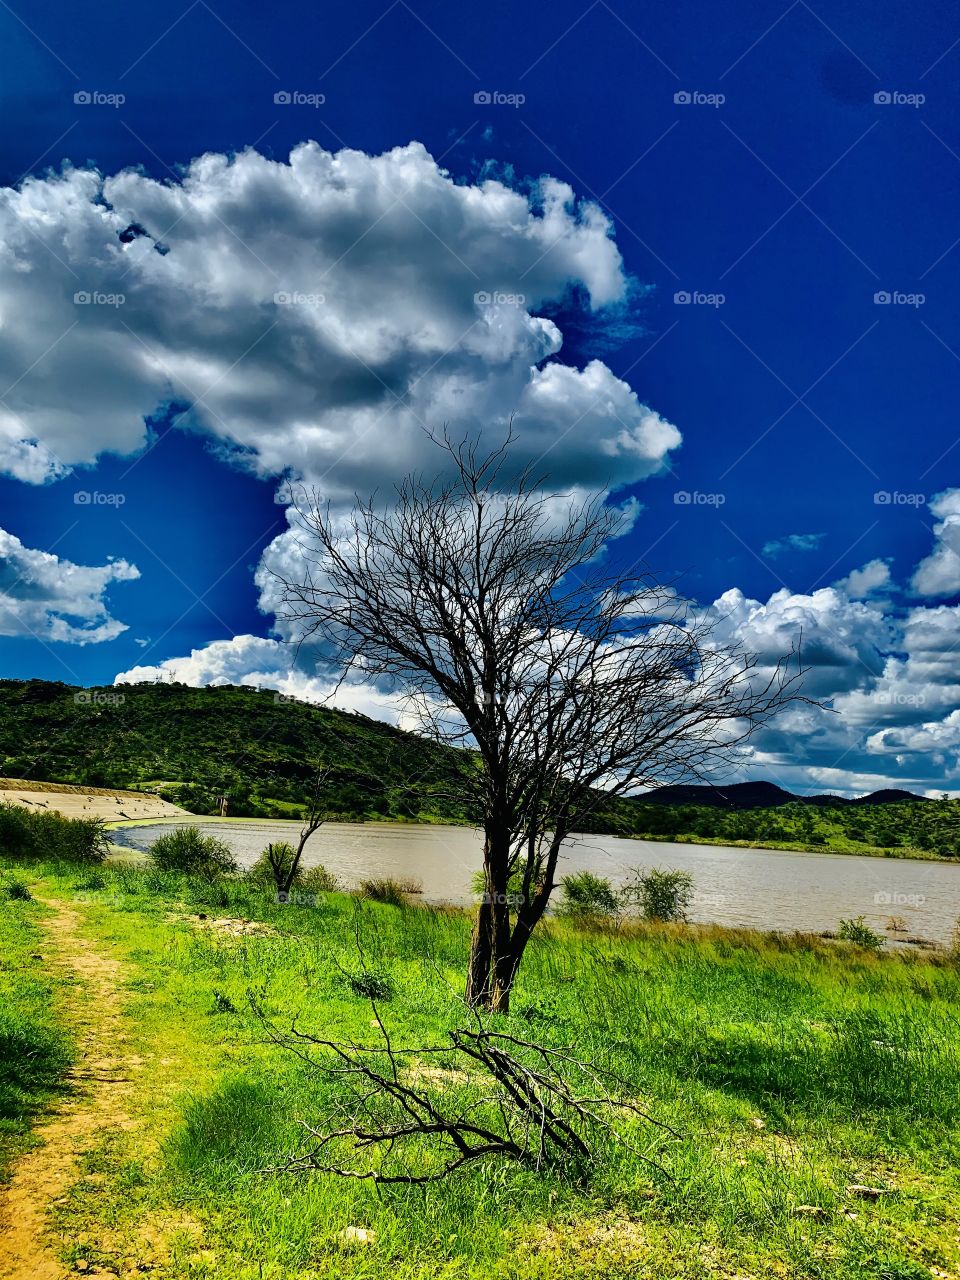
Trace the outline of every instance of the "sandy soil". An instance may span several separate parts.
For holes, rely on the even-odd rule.
[[[69,818],[88,817],[99,817],[109,821],[166,817],[174,818],[185,815],[186,811],[160,798],[143,793],[78,788],[63,790],[18,789],[14,781],[0,780],[0,801],[18,804],[41,811],[56,811]]]
[[[123,1022],[120,989],[124,971],[116,960],[95,950],[80,932],[81,917],[75,909],[61,902],[47,902],[55,913],[43,922],[52,964],[63,973],[69,1021],[74,1025],[79,1055],[69,1078],[71,1092],[36,1130],[41,1144],[18,1161],[9,1184],[0,1195],[0,1276],[7,1280],[60,1280],[70,1273],[45,1242],[49,1208],[78,1177],[78,1157],[111,1130],[131,1127],[127,1109],[132,1076],[142,1064],[130,1049]],[[92,1276],[109,1274],[90,1266],[85,1273]]]

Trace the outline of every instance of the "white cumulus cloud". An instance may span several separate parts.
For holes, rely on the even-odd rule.
[[[207,154],[187,165],[180,180],[157,181],[134,169],[105,177],[90,169],[27,180],[0,204],[0,378],[9,389],[0,408],[0,468],[34,484],[107,452],[132,453],[145,443],[144,417],[164,406],[189,407],[189,416],[262,476],[292,475],[322,486],[326,497],[347,499],[428,462],[431,448],[422,427],[500,431],[514,413],[518,465],[543,455],[554,482],[619,487],[660,471],[681,435],[597,359],[580,369],[552,361],[563,341],[556,323],[537,312],[580,290],[594,310],[618,304],[629,288],[607,216],[556,179],[543,178],[525,195],[496,180],[459,184],[416,142],[375,157],[354,149],[331,153],[310,141],[279,163],[248,149],[235,157]]]
[[[0,529],[0,636],[17,637],[31,636],[42,640],[87,644],[110,640],[126,630],[126,626],[111,616],[104,596],[111,583],[136,580],[140,575],[136,567],[124,560],[116,560],[99,567],[79,565],[50,553],[26,547],[17,536]]]
[[[938,494],[931,502],[929,508],[939,521],[934,527],[936,542],[933,552],[916,567],[911,586],[918,595],[933,597],[951,596],[960,593],[960,489],[954,488]]]
[[[416,728],[417,719],[404,698],[374,686],[357,671],[339,683],[332,674],[312,674],[302,667],[294,646],[282,641],[250,635],[239,635],[227,640],[217,640],[193,651],[187,656],[168,659],[156,664],[138,665],[115,676],[114,684],[132,684],[146,682],[180,682],[194,687],[228,685],[239,685],[271,688],[286,697],[356,712],[403,727]]]

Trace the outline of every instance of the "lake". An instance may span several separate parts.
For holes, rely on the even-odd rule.
[[[764,929],[821,931],[836,928],[840,919],[862,915],[880,932],[891,915],[903,917],[910,935],[947,944],[960,915],[960,866],[933,862],[652,842],[604,836],[580,836],[569,841],[559,874],[587,869],[621,885],[634,869],[656,867],[687,870],[694,877],[695,893],[690,920]],[[480,864],[480,841],[476,832],[460,827],[404,825],[327,823],[311,839],[304,853],[304,866],[323,863],[349,888],[366,878],[378,876],[413,877],[422,883],[424,902],[472,904],[471,878]],[[201,829],[226,841],[240,864],[250,866],[270,840],[297,841],[299,823],[267,820],[228,822],[201,820]],[[111,830],[113,843],[145,851],[157,836],[171,827],[169,822]]]

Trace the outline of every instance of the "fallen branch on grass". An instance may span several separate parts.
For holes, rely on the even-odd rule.
[[[295,1028],[281,1034],[264,1021],[271,1038],[316,1068],[340,1077],[348,1085],[348,1097],[341,1105],[345,1124],[328,1130],[302,1124],[314,1141],[306,1151],[292,1156],[269,1172],[320,1172],[374,1182],[416,1184],[437,1182],[476,1160],[504,1158],[535,1169],[558,1168],[582,1177],[595,1157],[590,1138],[604,1130],[621,1142],[627,1139],[610,1123],[613,1112],[629,1113],[673,1136],[680,1136],[628,1098],[609,1096],[608,1089],[615,1078],[568,1053],[483,1027],[450,1030],[448,1045],[395,1048],[374,1006],[382,1043],[370,1046],[318,1038]],[[347,1143],[354,1153],[369,1153],[373,1158],[362,1167],[336,1159],[338,1145]],[[575,1092],[568,1077],[591,1081],[593,1089],[588,1097]],[[429,1072],[411,1070],[411,1065],[428,1056],[436,1066]],[[638,1152],[666,1178],[670,1176],[655,1159]]]

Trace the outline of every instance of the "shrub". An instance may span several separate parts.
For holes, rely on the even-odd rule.
[[[619,906],[618,897],[608,880],[586,871],[563,877],[561,884],[562,901],[558,908],[558,913],[564,916],[574,918],[609,916],[617,913]]]
[[[14,879],[7,882],[5,886],[8,896],[11,900],[18,901],[32,901],[32,896],[27,885],[21,881]]]
[[[349,984],[354,994],[372,1000],[389,1000],[393,994],[393,989],[389,979],[382,975],[369,972],[365,972],[358,975],[348,975]]]
[[[297,852],[286,840],[269,843],[246,873],[246,878],[256,884],[270,886],[278,890],[286,889],[286,880]],[[294,883],[300,882],[297,876]]]
[[[624,902],[638,907],[643,918],[652,921],[683,921],[693,896],[694,884],[692,876],[687,872],[676,870],[664,870],[655,868],[644,872],[636,871],[634,880],[625,887],[622,894]]]
[[[69,819],[54,811],[39,812],[17,805],[0,802],[0,851],[10,857],[28,860],[50,859],[86,863],[100,863],[105,858],[109,847],[102,820],[94,818]]]
[[[361,896],[374,901],[400,906],[405,905],[406,901],[406,895],[423,891],[418,881],[410,879],[400,880],[388,877],[365,880],[361,882],[359,890]]]
[[[265,885],[281,891],[286,889],[286,881],[295,856],[295,849],[288,842],[272,842],[263,852],[244,877],[256,885]],[[341,887],[335,875],[320,864],[304,868],[301,864],[289,888],[315,894],[335,892]]]
[[[850,942],[862,948],[876,952],[884,947],[884,938],[873,930],[866,924],[864,915],[851,919],[841,919],[838,929],[837,936],[841,940]]]
[[[184,826],[163,834],[150,846],[149,853],[156,867],[161,871],[176,872],[201,876],[210,879],[236,871],[237,867],[231,852],[227,845],[217,838],[206,835],[197,826]]]
[[[337,892],[341,887],[340,883],[335,874],[320,863],[300,871],[297,880],[297,887],[308,893],[316,894]]]

